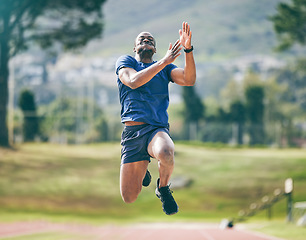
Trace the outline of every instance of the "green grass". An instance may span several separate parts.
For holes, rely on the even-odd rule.
[[[301,227],[297,227],[297,226],[293,224],[289,224],[284,221],[262,221],[260,222],[253,222],[247,225],[248,228],[254,231],[260,232],[269,235],[285,239],[292,240],[304,240],[305,238],[306,232],[306,228]]]
[[[50,232],[52,233],[45,232],[47,233],[43,233],[24,235],[20,236],[10,237],[1,238],[1,240],[64,240],[71,239],[78,240],[84,239],[79,236],[75,235],[60,233],[55,232],[55,233]]]
[[[211,221],[218,222],[223,218],[236,217],[239,210],[248,208],[250,203],[260,201],[263,196],[272,194],[277,187],[282,189],[286,178],[291,177],[294,181],[294,201],[306,201],[306,151],[297,149],[254,149],[242,148],[208,147],[201,144],[190,144],[176,143],[175,166],[173,177],[183,177],[192,179],[193,183],[189,188],[174,189],[174,195],[180,207],[180,212],[170,218],[161,211],[161,203],[154,195],[155,182],[158,175],[157,161],[153,160],[149,167],[153,177],[153,183],[148,188],[144,188],[137,201],[132,204],[124,204],[119,195],[120,143],[106,143],[103,144],[64,146],[48,144],[25,144],[17,146],[15,150],[0,149],[0,221],[7,221],[45,219],[57,221],[84,221],[94,223],[113,223],[167,221]],[[285,220],[286,212],[286,201],[282,200],[273,207],[273,219]],[[251,219],[258,220],[265,220],[267,215],[263,212]]]

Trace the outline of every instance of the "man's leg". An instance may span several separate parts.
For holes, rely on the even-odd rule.
[[[157,187],[155,191],[156,196],[160,199],[162,203],[163,211],[168,215],[172,215],[178,212],[178,206],[172,195],[172,192],[169,187],[168,183],[174,168],[174,145],[172,140],[167,133],[161,131],[156,134],[153,138],[148,147],[148,151],[150,155],[158,160],[160,177],[157,181]]]
[[[123,201],[127,203],[131,203],[134,202],[137,198],[140,192],[141,192],[143,179],[146,173],[148,167],[149,161],[145,160],[143,161],[134,162],[130,163],[126,163],[121,165],[120,174],[120,190]]]
[[[159,168],[159,172],[160,178],[159,187],[162,187],[167,186],[174,168],[174,144],[172,140],[168,134],[162,131],[160,131],[155,135],[151,141],[148,146],[148,153],[154,158],[158,160]]]

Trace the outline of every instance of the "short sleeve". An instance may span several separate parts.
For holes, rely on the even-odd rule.
[[[118,75],[119,70],[124,67],[127,67],[135,69],[135,65],[136,61],[132,56],[126,55],[122,55],[124,56],[119,57],[117,61],[116,62],[116,74]]]
[[[173,64],[168,64],[170,65],[167,65],[166,69],[167,67],[167,74],[169,81],[173,82],[173,80],[171,78],[171,71],[176,68],[177,68],[177,66]]]

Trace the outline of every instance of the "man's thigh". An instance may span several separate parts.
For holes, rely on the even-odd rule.
[[[132,195],[137,194],[141,191],[143,178],[144,178],[149,162],[150,161],[145,160],[144,161],[140,161],[129,163],[123,164],[121,165],[120,174],[120,186],[121,194],[123,195],[127,194],[128,195]]]

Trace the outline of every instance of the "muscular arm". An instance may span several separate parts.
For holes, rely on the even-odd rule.
[[[190,53],[185,53],[185,65],[184,69],[180,68],[179,68],[172,70],[171,75],[172,80],[176,83],[183,86],[192,86],[195,84],[196,78],[196,68],[194,59],[193,54],[193,52],[188,52]],[[183,22],[182,26],[182,30],[179,31],[180,37],[180,41],[182,45],[185,49],[190,49],[191,47],[191,39],[192,33],[190,29],[190,26],[185,22]]]
[[[180,51],[181,49],[179,40],[173,45],[170,42],[169,48],[164,58],[153,64],[149,67],[142,70],[138,72],[134,69],[126,67],[127,68],[121,68],[119,71],[119,78],[123,84],[133,89],[135,89],[147,83],[148,82],[159,72],[166,66],[171,63],[181,54]]]
[[[188,53],[185,53],[185,65],[184,69],[180,68],[173,69],[171,73],[171,77],[173,81],[174,82],[179,85],[184,86],[192,86],[195,84],[196,78],[196,70],[195,63],[192,52]]]
[[[135,69],[126,67],[119,70],[119,78],[123,84],[133,89],[135,89],[147,83],[148,82],[159,72],[167,65],[165,61],[160,60],[149,67],[142,70],[138,72]]]

